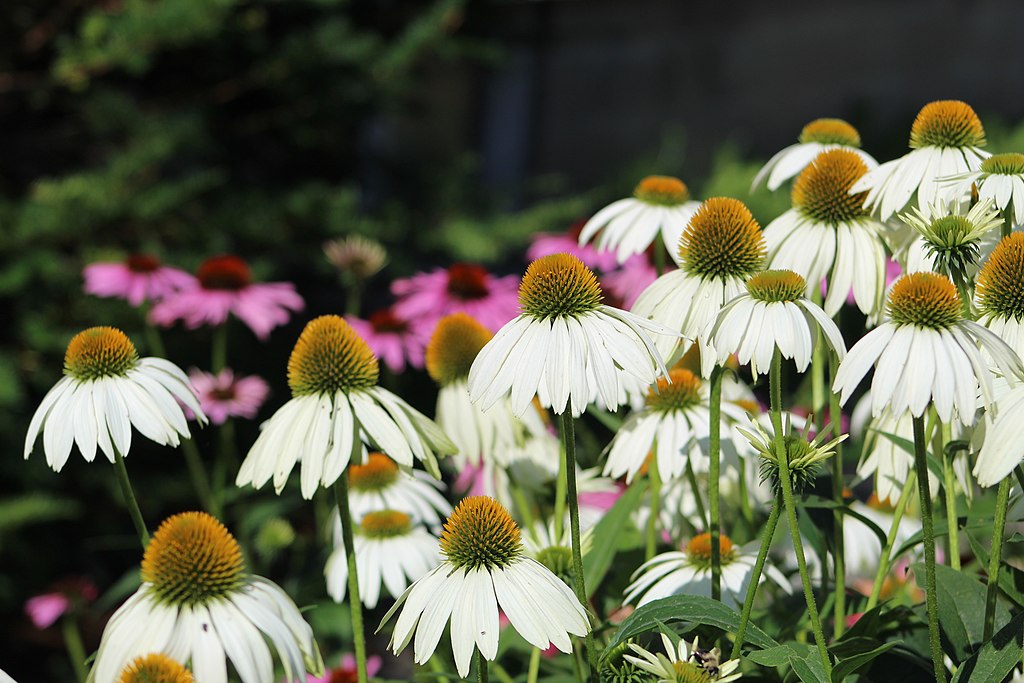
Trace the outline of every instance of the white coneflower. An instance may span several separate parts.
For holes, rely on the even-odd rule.
[[[486,411],[509,392],[514,413],[522,416],[536,394],[542,404],[560,414],[568,410],[578,417],[593,400],[611,410],[626,402],[628,394],[654,383],[659,375],[668,374],[663,361],[648,335],[651,331],[672,334],[660,326],[629,313],[602,304],[602,293],[596,277],[577,257],[569,254],[555,254],[538,259],[530,264],[522,280],[519,297],[522,313],[502,328],[477,356],[469,372],[468,384],[471,400]]]
[[[366,452],[365,443],[373,444],[401,465],[412,466],[414,458],[423,462],[427,470],[439,477],[435,455],[454,454],[458,450],[439,427],[396,395],[377,385],[379,371],[377,359],[366,344],[343,318],[326,314],[308,323],[297,342],[288,361],[288,382],[294,396],[263,425],[261,433],[244,461],[236,478],[236,485],[260,487],[272,478],[276,492],[280,493],[296,463],[301,462],[301,494],[309,500],[320,486],[329,487],[337,480],[351,460],[362,462]]]
[[[146,549],[141,570],[142,585],[113,615],[105,628],[89,679],[95,683],[114,683],[126,665],[140,655],[158,651],[179,662],[190,663],[197,681],[227,681],[226,660],[230,660],[242,683],[262,683],[275,679],[273,660],[265,638],[270,639],[283,667],[286,682],[305,680],[307,672],[321,676],[324,667],[311,630],[290,598],[274,583],[246,572],[241,550],[236,540],[218,520],[203,512],[187,512],[168,517],[153,536]]]
[[[860,149],[861,139],[858,130],[844,120],[833,118],[822,118],[812,121],[804,126],[799,137],[799,142],[783,149],[774,155],[756,175],[751,185],[751,192],[764,182],[769,190],[774,191],[790,179],[797,176],[822,152],[834,149],[842,149],[858,155],[869,170],[878,166],[877,161],[868,154]]]
[[[979,202],[989,201],[1005,215],[1012,215],[1012,225],[1017,226],[1024,224],[1024,154],[1016,153],[1005,153],[994,155],[983,160],[977,170],[948,178],[949,196],[955,198],[971,195],[972,187],[976,188]]]
[[[863,435],[863,447],[862,456],[856,471],[858,479],[873,479],[875,493],[881,501],[895,504],[907,477],[914,467],[913,453],[906,449],[906,444],[913,442],[913,417],[908,410],[896,415],[886,408],[879,415],[871,419]],[[858,403],[854,411],[855,421],[858,414],[866,410],[869,416],[871,409],[871,396],[869,391]],[[929,471],[930,490],[937,491],[939,482],[937,477]]]
[[[368,279],[382,270],[388,261],[387,250],[379,242],[357,234],[352,234],[340,239],[330,240],[323,244],[323,250],[327,260],[341,272],[360,280]]]
[[[769,268],[793,270],[804,277],[807,284],[806,295],[811,296],[823,279],[828,278],[828,289],[823,308],[829,316],[834,316],[845,302],[851,289],[858,307],[864,314],[874,317],[880,310],[884,300],[887,261],[882,236],[886,230],[885,225],[873,218],[863,206],[864,194],[850,194],[850,187],[870,169],[858,154],[845,149],[832,149],[821,153],[800,173],[793,187],[792,196],[793,207],[774,220],[765,228],[764,237],[768,247]]]
[[[683,339],[670,335],[654,335],[654,341],[663,357],[670,358],[674,352],[685,353],[696,340],[707,342],[702,338],[708,326],[726,303],[741,292],[747,279],[762,268],[766,251],[765,242],[759,225],[745,205],[736,199],[717,197],[706,200],[691,219],[672,254],[679,268],[662,275],[643,292],[634,304],[632,311],[682,334]]]
[[[789,471],[791,488],[798,493],[814,482],[821,464],[835,455],[835,446],[845,440],[849,435],[842,434],[825,443],[826,432],[820,432],[808,441],[808,429],[811,425],[805,424],[805,430],[803,434],[794,433],[787,413],[782,423],[784,436],[782,442],[786,452],[786,461]],[[774,441],[774,429],[771,433],[756,419],[750,419],[747,424],[753,431],[737,428],[747,439],[760,458],[761,480],[771,485],[773,492],[779,494],[781,483],[779,475],[780,464]]]
[[[959,203],[929,205],[923,208],[914,207],[900,218],[918,234],[921,243],[917,248],[924,251],[932,270],[943,273],[962,282],[970,278],[978,262],[983,239],[994,231],[998,233],[1002,219],[990,202],[979,202],[963,213]]]
[[[64,376],[47,393],[31,420],[25,440],[24,457],[28,459],[40,431],[43,431],[43,445],[47,464],[57,473],[63,468],[75,443],[86,460],[92,462],[99,448],[113,464],[116,452],[127,457],[131,446],[133,426],[145,437],[162,445],[178,446],[180,437],[190,438],[189,428],[179,401],[190,409],[202,424],[207,422],[193,388],[183,370],[168,361],[156,357],[139,358],[135,346],[123,332],[111,327],[92,327],[77,334],[67,346],[64,363]]]
[[[804,279],[798,274],[786,269],[761,272],[748,280],[745,293],[736,296],[720,312],[708,336],[715,355],[701,361],[721,365],[735,352],[741,365],[749,365],[754,375],[767,373],[777,346],[783,358],[793,359],[799,372],[803,372],[810,363],[817,328],[821,330],[827,343],[842,360],[846,350],[840,331],[824,311],[805,296],[806,286]]]
[[[977,276],[975,293],[979,324],[996,334],[1020,355],[1024,355],[1024,233],[1014,233],[1002,239],[992,252]]]
[[[977,323],[963,319],[960,298],[953,283],[943,275],[921,272],[903,276],[891,288],[888,305],[888,319],[861,339],[840,364],[832,389],[841,393],[840,402],[845,403],[868,370],[875,366],[871,389],[873,415],[877,416],[887,407],[895,416],[909,410],[914,417],[921,417],[929,405],[934,405],[940,420],[949,423],[954,413],[963,425],[974,423],[976,400],[980,389],[983,406],[991,403],[993,374],[987,363],[986,355],[993,360],[1005,376],[1016,378],[1024,376],[1024,368],[1016,353],[997,336]]]
[[[358,522],[366,513],[384,509],[396,510],[410,515],[414,520],[432,527],[440,525],[441,521],[451,513],[451,506],[442,494],[443,484],[420,470],[403,471],[392,459],[381,453],[371,452],[362,465],[351,464],[348,469],[349,481],[349,504],[353,518]]]
[[[937,202],[947,189],[939,180],[976,170],[989,154],[980,148],[985,145],[985,135],[982,123],[972,108],[961,100],[932,101],[921,109],[912,126],[909,144],[911,151],[901,158],[884,163],[869,172],[853,185],[851,193],[867,192],[865,206],[878,214],[883,221],[905,208],[916,192],[918,207],[923,208]]]
[[[382,584],[390,595],[398,598],[412,581],[417,580],[437,565],[439,560],[437,539],[422,527],[414,525],[412,516],[396,510],[380,510],[363,515],[354,535],[359,592],[362,603],[371,609],[377,606]],[[328,559],[324,570],[329,595],[337,602],[343,602],[347,593],[348,571],[346,550],[339,521],[334,528],[334,549]]]
[[[597,250],[615,251],[620,265],[633,255],[645,252],[660,233],[667,249],[671,252],[675,250],[679,237],[693,213],[697,210],[699,203],[691,200],[687,186],[677,178],[666,176],[647,176],[635,187],[633,197],[618,200],[600,210],[584,224],[579,237],[579,245],[586,245],[601,231],[596,240]]]
[[[553,643],[561,652],[572,653],[571,635],[584,636],[591,630],[585,611],[568,586],[537,561],[524,556],[519,530],[507,511],[494,499],[483,496],[466,498],[458,505],[447,522],[440,541],[441,553],[445,558],[440,565],[408,588],[382,620],[382,626],[401,608],[389,646],[397,655],[414,639],[414,660],[422,664],[431,657],[449,620],[454,659],[460,676],[468,675],[474,645],[487,661],[496,658],[499,635],[498,612],[500,607],[516,631],[534,647],[545,649]]]
[[[699,639],[695,638],[691,645],[680,639],[677,646],[673,645],[667,634],[661,633],[665,654],[651,652],[633,643],[628,644],[634,655],[625,654],[623,658],[642,670],[652,675],[657,683],[727,683],[741,678],[741,673],[737,670],[740,664],[739,660],[721,661],[721,652],[717,647],[710,650],[699,648]]]
[[[117,678],[117,683],[195,683],[193,676],[182,664],[162,654],[156,653],[150,653],[136,658],[127,665]],[[0,676],[0,682],[4,678]]]

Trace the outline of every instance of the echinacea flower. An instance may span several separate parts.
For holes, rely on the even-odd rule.
[[[868,370],[875,366],[871,389],[873,415],[878,416],[884,408],[897,415],[909,410],[914,417],[921,417],[929,406],[933,404],[940,420],[948,423],[955,414],[963,425],[973,424],[980,390],[983,406],[993,401],[993,373],[988,364],[989,357],[1009,380],[1024,377],[1024,367],[1016,353],[994,333],[972,321],[963,319],[960,296],[952,282],[941,274],[921,272],[905,275],[895,283],[889,295],[888,319],[857,342],[840,364],[833,385],[833,391],[840,392],[840,403],[845,403]]]
[[[167,656],[159,653],[150,653],[137,657],[128,663],[117,678],[117,683],[195,683],[194,677],[182,664]]]
[[[396,395],[377,385],[379,374],[378,361],[366,344],[345,320],[338,316],[324,315],[308,323],[296,343],[288,362],[288,381],[293,397],[268,420],[244,461],[236,478],[236,485],[259,488],[272,478],[276,492],[280,494],[295,463],[301,463],[301,494],[308,500],[320,486],[329,487],[337,480],[351,460],[365,462],[366,443],[371,443],[402,465],[412,467],[414,458],[420,460],[433,475],[440,476],[435,456],[455,453],[457,449],[439,427]]]
[[[652,675],[657,683],[726,683],[740,678],[739,660],[721,661],[721,651],[716,647],[710,650],[705,650],[699,647],[699,639],[695,638],[691,645],[680,639],[677,646],[673,646],[672,642],[666,634],[662,632],[661,636],[665,654],[651,652],[631,642],[629,647],[633,654],[625,654],[623,658],[642,670]]]
[[[971,195],[972,187],[976,188],[979,202],[990,202],[1005,215],[1012,216],[1012,225],[1017,226],[1024,224],[1024,153],[1002,153],[982,160],[979,169],[948,178],[949,194],[952,199]]]
[[[635,604],[638,608],[655,600],[677,594],[711,596],[711,534],[706,532],[695,536],[688,542],[683,550],[659,554],[639,567],[631,577],[632,583],[625,589],[624,604]],[[719,538],[721,559],[722,601],[733,607],[742,604],[749,584],[760,543],[756,540],[742,546],[736,546],[728,536],[720,534]],[[762,583],[767,576],[789,593],[789,585],[784,575],[769,562],[760,578]]]
[[[979,201],[963,214],[958,203],[929,205],[924,208],[914,207],[900,218],[918,234],[922,248],[931,264],[931,270],[945,274],[957,281],[967,281],[978,263],[983,238],[994,231],[998,232],[1003,220],[990,203]]]
[[[864,205],[884,221],[906,207],[916,193],[918,206],[923,209],[928,205],[936,203],[947,189],[939,180],[976,170],[990,154],[981,149],[985,144],[985,133],[980,119],[968,104],[954,99],[930,102],[920,110],[912,126],[909,144],[911,151],[903,157],[882,164],[861,177],[850,189],[851,193],[867,192]]]
[[[886,272],[886,256],[882,236],[887,227],[872,217],[863,206],[864,196],[849,193],[850,188],[869,168],[858,154],[845,149],[833,149],[820,153],[798,176],[792,191],[793,207],[774,220],[765,228],[764,237],[768,247],[768,268],[792,270],[803,276],[807,284],[806,296],[810,296],[822,280],[828,278],[828,291],[822,307],[829,316],[835,316],[851,291],[858,308],[868,316],[877,315],[884,301]]]
[[[659,235],[669,252],[675,251],[680,234],[701,203],[691,200],[688,187],[678,178],[654,175],[646,177],[640,181],[634,190],[633,197],[618,200],[598,211],[582,228],[579,238],[580,246],[591,242],[600,230],[595,243],[599,250],[615,250],[620,265],[633,255],[645,252]]]
[[[908,410],[895,415],[888,409],[883,409],[878,416],[872,418],[864,435],[862,457],[856,471],[858,479],[873,479],[874,493],[881,502],[895,504],[910,472],[914,469],[913,453],[909,452],[904,445],[913,441],[913,417]],[[870,413],[872,400],[868,391],[856,406],[855,414],[865,409]],[[929,471],[929,491],[938,491],[938,478]]]
[[[45,396],[30,422],[24,446],[24,457],[28,458],[41,430],[47,464],[58,473],[63,468],[75,443],[85,459],[91,463],[98,448],[114,463],[115,451],[123,457],[129,455],[132,439],[132,426],[145,437],[162,445],[178,446],[180,437],[191,438],[187,422],[178,401],[188,407],[205,424],[206,418],[185,373],[175,365],[161,358],[149,357],[140,359],[134,345],[124,333],[112,327],[92,327],[77,334],[68,345],[64,362],[64,375]]]
[[[224,255],[209,258],[199,266],[196,280],[192,286],[178,291],[157,303],[150,312],[150,319],[158,325],[167,327],[180,320],[191,330],[206,325],[216,326],[224,324],[230,315],[234,315],[245,323],[260,340],[267,339],[271,330],[288,322],[291,313],[303,310],[304,302],[290,282],[254,283],[249,266],[237,256]]]
[[[226,660],[230,660],[242,683],[263,683],[274,680],[274,663],[265,638],[273,643],[288,682],[303,680],[307,671],[320,675],[324,667],[311,630],[290,598],[275,583],[247,573],[240,545],[220,522],[202,511],[176,514],[163,522],[146,547],[141,570],[141,587],[117,610],[106,625],[90,676],[93,683],[114,683],[126,665],[140,655],[156,651],[191,667],[198,682],[227,682]]]
[[[361,280],[368,279],[382,270],[387,262],[387,251],[379,242],[357,234],[353,234],[339,239],[326,241],[323,245],[323,251],[328,261],[343,274]]]
[[[235,376],[231,369],[226,368],[216,375],[193,368],[189,372],[189,379],[196,392],[202,409],[213,425],[221,425],[231,417],[254,418],[269,394],[269,385],[260,376]],[[190,411],[186,411],[190,419],[195,417]]]
[[[358,584],[361,602],[368,608],[376,608],[383,585],[391,596],[399,597],[411,581],[417,580],[437,565],[439,560],[437,539],[421,526],[417,526],[410,515],[396,510],[379,510],[363,515],[356,528],[353,540],[356,556]],[[336,602],[344,602],[347,591],[348,576],[347,551],[343,542],[340,520],[335,515],[334,549],[328,559],[324,570],[328,593]]]
[[[485,411],[510,392],[513,412],[522,416],[536,394],[542,405],[559,414],[569,409],[576,417],[595,399],[611,411],[627,401],[627,391],[635,391],[652,383],[668,371],[647,332],[671,334],[669,330],[626,312],[602,304],[602,293],[596,277],[579,259],[568,254],[555,254],[530,263],[522,281],[519,297],[522,313],[502,328],[477,356],[469,372],[468,385],[471,400]]]
[[[424,351],[428,337],[423,331],[423,326],[398,316],[391,307],[373,312],[366,321],[352,316],[346,316],[346,320],[364,340],[378,358],[383,361],[392,372],[399,373],[405,371],[406,361],[413,368],[422,368],[424,363]]]
[[[439,490],[444,485],[422,470],[402,470],[390,457],[378,452],[370,452],[362,464],[350,464],[348,468],[349,482],[349,505],[353,519],[358,522],[364,515],[377,510],[388,509],[402,512],[411,516],[414,522],[421,522],[432,527],[440,525],[442,519],[451,513],[451,506]],[[341,523],[335,511],[336,523]]]
[[[341,658],[337,667],[328,668],[322,676],[308,675],[306,683],[356,683],[358,679],[357,664],[355,656],[347,652]],[[379,655],[369,655],[366,662],[367,675],[372,678],[382,669],[382,660]]]
[[[769,191],[774,191],[787,181],[799,175],[818,155],[827,150],[840,149],[857,154],[869,169],[877,167],[878,163],[868,154],[860,149],[861,139],[858,130],[842,119],[830,118],[822,118],[812,121],[803,127],[798,142],[783,149],[774,155],[756,175],[751,185],[751,192],[764,182]]]
[[[531,238],[531,242],[526,252],[526,260],[531,262],[542,257],[558,253],[569,253],[579,258],[587,267],[600,272],[608,272],[614,270],[618,264],[616,253],[611,250],[599,249],[592,245],[579,245],[579,236],[585,221],[581,221],[571,226],[566,233],[535,233]]]
[[[1020,356],[1024,356],[1024,287],[1020,284],[1024,282],[1024,233],[1013,233],[1000,241],[978,273],[975,294],[979,324],[999,336]]]
[[[464,312],[472,316],[490,330],[495,331],[517,315],[518,278],[514,276],[495,277],[479,264],[457,263],[445,269],[437,269],[429,273],[421,273],[409,278],[396,280],[391,284],[391,291],[398,299],[392,309],[399,318],[418,322],[426,334],[430,334],[438,321],[447,314]]]
[[[25,602],[24,611],[37,629],[44,629],[49,627],[65,614],[79,606],[96,600],[98,593],[96,586],[88,580],[83,578],[72,578],[58,582],[51,592],[31,597]]]
[[[444,558],[440,565],[410,586],[399,598],[382,620],[382,626],[401,608],[389,646],[397,655],[414,639],[414,661],[421,664],[431,658],[447,622],[451,622],[450,634],[455,663],[460,676],[467,676],[475,646],[486,660],[493,660],[497,654],[499,634],[498,613],[500,607],[513,627],[528,643],[542,650],[553,644],[562,652],[572,653],[571,635],[584,636],[591,630],[585,611],[568,586],[537,561],[524,555],[519,529],[506,510],[496,500],[485,497],[471,497],[463,500],[446,523],[440,542],[440,550]]]
[[[737,199],[716,196],[705,201],[691,219],[671,253],[679,268],[661,276],[642,293],[633,305],[632,312],[641,317],[650,319],[682,335],[653,335],[655,345],[664,358],[687,352],[695,341],[706,343],[705,332],[725,304],[743,291],[746,280],[762,268],[766,251],[765,242],[759,225],[745,205]]]
[[[848,434],[842,434],[825,443],[826,430],[815,435],[812,439],[808,440],[810,425],[805,424],[804,434],[794,434],[787,413],[786,420],[782,423],[783,437],[783,445],[791,479],[791,487],[797,494],[814,483],[821,463],[835,455],[835,446],[847,439]],[[762,481],[768,482],[777,496],[781,490],[779,454],[774,444],[774,432],[767,431],[759,420],[751,419],[747,424],[753,428],[753,432],[740,428],[736,429],[748,439],[751,446],[757,453],[761,462],[760,470]]]
[[[821,308],[805,297],[806,283],[799,274],[786,270],[769,270],[751,277],[747,283],[747,292],[737,296],[722,309],[708,335],[714,354],[702,362],[713,362],[722,366],[734,352],[742,366],[749,364],[753,375],[767,374],[776,346],[784,359],[793,359],[799,372],[805,371],[810,362],[817,328],[823,332],[824,338],[841,360],[847,351],[839,329]]]
[[[155,302],[179,290],[194,286],[195,277],[180,269],[162,265],[157,257],[147,254],[132,254],[122,262],[100,262],[90,264],[83,269],[84,291],[95,296],[119,298],[127,300],[129,304],[136,307],[148,302]]]

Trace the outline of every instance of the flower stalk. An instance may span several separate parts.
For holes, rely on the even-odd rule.
[[[917,474],[921,511],[926,573],[926,604],[929,627],[929,641],[936,682],[945,683],[946,676],[940,639],[937,609],[937,588],[935,574],[935,546],[931,496],[928,475],[924,420],[923,416],[913,418],[916,476]]]
[[[342,537],[346,554],[348,573],[348,590],[357,672],[358,683],[368,683],[367,658],[361,599],[359,589],[353,534],[353,525],[349,503],[348,486],[349,473],[346,467],[334,484],[336,503],[341,521]]]

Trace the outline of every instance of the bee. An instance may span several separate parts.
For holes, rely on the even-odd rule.
[[[698,648],[691,653],[690,657],[710,675],[715,676],[719,675],[720,656],[720,652],[718,648],[709,650]]]

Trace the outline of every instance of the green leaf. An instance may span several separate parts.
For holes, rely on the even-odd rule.
[[[630,517],[640,502],[646,486],[637,481],[622,495],[594,528],[593,542],[590,552],[585,556],[584,573],[588,596],[593,595],[607,573],[619,546],[618,541],[624,528],[630,521]]]
[[[815,648],[808,647],[803,655],[794,651],[789,660],[790,666],[803,683],[829,683],[829,678],[821,661],[820,657]]]
[[[750,661],[761,666],[770,667],[779,667],[787,665],[791,657],[798,655],[787,645],[780,645],[775,647],[750,652],[745,658]]]
[[[903,641],[889,641],[870,650],[846,658],[839,661],[833,669],[831,679],[833,683],[838,683],[870,663],[877,657],[900,644]]]
[[[1019,613],[995,634],[976,654],[961,665],[951,683],[958,683],[970,681],[984,682],[1004,680],[1020,661],[1022,642],[1022,634],[1024,634],[1024,613]]]
[[[867,526],[876,536],[879,540],[881,547],[884,547],[887,539],[887,535],[885,531],[869,518],[862,514],[855,511],[845,504],[839,504],[834,501],[825,499],[818,496],[810,496],[800,504],[801,507],[810,508],[824,508],[836,510],[861,522]]]
[[[640,607],[621,624],[605,651],[610,652],[617,646],[632,637],[645,632],[656,630],[659,623],[679,621],[713,626],[734,633],[738,630],[740,614],[734,610],[720,602],[703,596],[677,595],[657,600]],[[751,622],[747,629],[746,642],[762,649],[772,648],[780,645],[774,639]]]
[[[1010,599],[1020,606],[1024,606],[1024,572],[1005,562],[1001,562],[998,583],[1000,590]],[[967,537],[975,554],[982,566],[987,567],[990,559],[989,550],[985,548],[973,533],[967,532]]]

